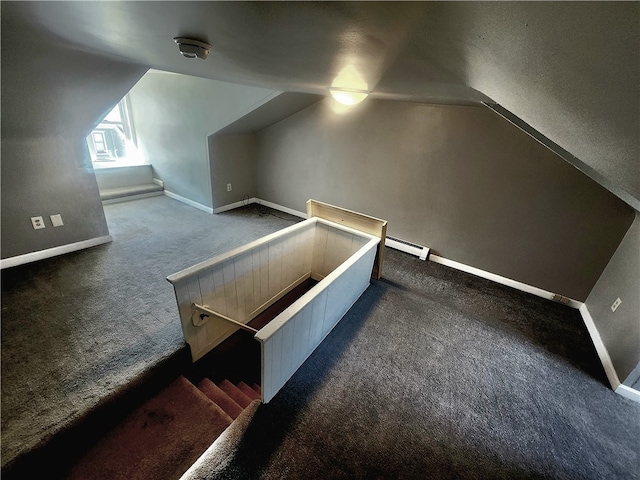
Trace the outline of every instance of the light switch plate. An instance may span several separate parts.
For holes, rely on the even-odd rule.
[[[56,227],[63,226],[64,224],[62,218],[60,214],[54,214],[56,215],[51,215],[50,218],[53,226]]]

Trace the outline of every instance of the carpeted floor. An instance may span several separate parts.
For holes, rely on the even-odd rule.
[[[225,451],[226,461],[216,465],[201,461],[194,478],[504,478],[627,479],[640,478],[640,406],[611,392],[578,311],[388,249],[382,280],[373,284],[318,349],[271,402],[258,408],[237,448]],[[164,278],[169,274],[292,223],[273,216],[262,216],[250,208],[211,217],[163,196],[106,207],[114,244],[2,272],[2,463],[7,462],[181,348],[183,344],[172,289]]]
[[[627,479],[640,478],[640,406],[611,392],[578,311],[388,249],[382,281],[375,282],[272,402],[259,408],[236,449],[214,465],[203,460],[190,479],[424,478],[435,479],[555,478],[564,479]]]
[[[182,475],[232,422],[231,417],[184,377],[178,379],[126,417],[122,423],[107,433],[95,447],[73,467],[67,480],[154,480],[161,479],[170,480],[179,479]]]
[[[165,277],[184,268],[288,226],[301,219],[278,212],[273,216],[253,206],[218,215],[210,215],[164,196],[104,206],[113,242],[106,245],[2,271],[2,468],[20,455],[49,440],[53,434],[81,419],[89,411],[120,392],[184,347],[173,290]]]

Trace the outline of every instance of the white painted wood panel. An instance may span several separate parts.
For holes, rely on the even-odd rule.
[[[325,287],[313,301],[312,305],[311,326],[310,324],[309,347],[314,346],[319,344],[322,338],[323,332],[323,323],[327,297],[327,289]]]
[[[224,315],[229,316],[226,299],[222,266],[216,266],[211,272],[214,282],[214,296],[213,305],[210,305],[212,309],[218,311]]]
[[[236,258],[235,263],[237,282],[242,285],[240,286],[242,300],[238,303],[242,305],[241,313],[240,314],[241,318],[247,318],[250,313],[255,309],[253,279],[253,274],[252,255],[250,251]]]
[[[323,278],[334,270],[368,241],[368,238],[364,238],[359,234],[353,230],[341,229],[319,222],[316,228],[316,232],[313,252],[312,271],[314,278]]]
[[[326,251],[328,231],[324,225],[318,223],[315,229],[314,244],[312,262],[312,273],[320,277],[324,277],[324,268]]]
[[[365,244],[353,255],[331,272],[320,282],[256,334],[255,338],[262,342],[262,400],[268,403],[342,318],[368,286],[379,240],[365,237]],[[352,249],[352,244],[345,235],[336,235],[333,243],[323,240],[323,235],[315,235],[316,245],[324,243],[325,248],[336,247],[341,241],[343,248]],[[327,258],[318,254],[317,258]]]
[[[269,298],[269,248],[268,244],[260,247],[260,257],[259,270],[261,290],[260,291],[260,304],[263,304],[267,302]]]
[[[313,218],[234,251],[185,270],[168,278],[174,286],[184,334],[191,348],[193,361],[197,360],[236,331],[238,327],[221,319],[210,317],[198,327],[193,324],[191,306],[194,302],[200,304],[244,324],[312,275],[323,280],[298,300],[257,334],[256,338],[262,342],[262,366],[263,398],[267,401],[271,399],[330,331],[368,285],[376,249],[379,239],[352,229],[319,219]]]
[[[235,332],[239,327],[224,321],[211,318],[199,326],[194,326],[191,316],[191,304],[197,303],[241,323],[246,323],[310,276],[315,234],[316,218],[300,223],[233,251],[184,270],[167,278],[174,286],[184,335],[191,348],[194,361]]]

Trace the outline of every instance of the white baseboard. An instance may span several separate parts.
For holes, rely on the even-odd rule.
[[[214,212],[213,208],[206,206],[194,201],[164,189],[164,195],[181,202],[203,211],[212,215]]]
[[[153,183],[160,186],[164,187],[164,182],[161,180],[156,178],[152,178]]]
[[[621,384],[612,362],[610,355],[600,336],[596,326],[586,305],[584,303],[580,308],[580,312],[602,364],[609,382],[614,392],[630,400],[640,403],[640,392],[628,386]]]
[[[553,300],[556,295],[552,292],[495,274],[451,260],[441,257],[437,255],[431,254],[428,260],[453,268],[493,281],[497,283],[511,287],[521,291],[535,295],[542,298]],[[567,299],[566,305],[576,309],[582,308],[583,303],[572,299]]]
[[[306,219],[308,213],[295,210],[281,205],[256,198],[256,203],[278,210],[282,212],[286,213]]]
[[[272,208],[279,211],[300,217],[306,220],[307,216],[306,212],[297,211],[281,205],[270,202],[254,197],[247,199],[230,204],[214,209],[214,213],[220,213],[251,204],[257,204]]]
[[[613,390],[616,391],[621,384],[611,360],[609,353],[600,336],[596,326],[585,303],[580,308],[581,315],[590,335],[606,374],[606,375]]]
[[[113,241],[112,236],[108,235],[87,240],[42,250],[0,260],[0,269],[8,268],[25,264],[61,255],[111,242]]]
[[[627,377],[628,378],[624,379],[623,384],[627,386],[635,384],[640,378],[640,362],[639,362],[634,369]]]
[[[620,395],[635,402],[640,403],[640,392],[630,387],[621,384],[618,388],[615,389],[615,393]]]
[[[146,198],[163,195],[163,191],[157,191],[155,192],[150,192],[132,195],[104,200],[102,202],[103,205],[106,205],[119,203]]]
[[[409,245],[403,242],[387,237],[385,241],[385,246],[414,255],[423,260],[427,258],[435,263],[441,264],[483,278],[544,298],[554,300],[554,293],[517,281],[458,262],[433,254],[429,255],[429,248],[419,245]],[[566,304],[578,310],[583,303],[572,299]]]
[[[245,206],[250,204],[257,203],[258,199],[254,197],[229,204],[221,207],[215,208],[213,212],[216,214],[221,213]]]

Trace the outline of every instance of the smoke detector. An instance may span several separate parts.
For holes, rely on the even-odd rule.
[[[188,58],[195,58],[206,59],[212,46],[210,44],[194,39],[183,37],[175,37],[174,40],[178,46],[180,53],[184,56]]]

